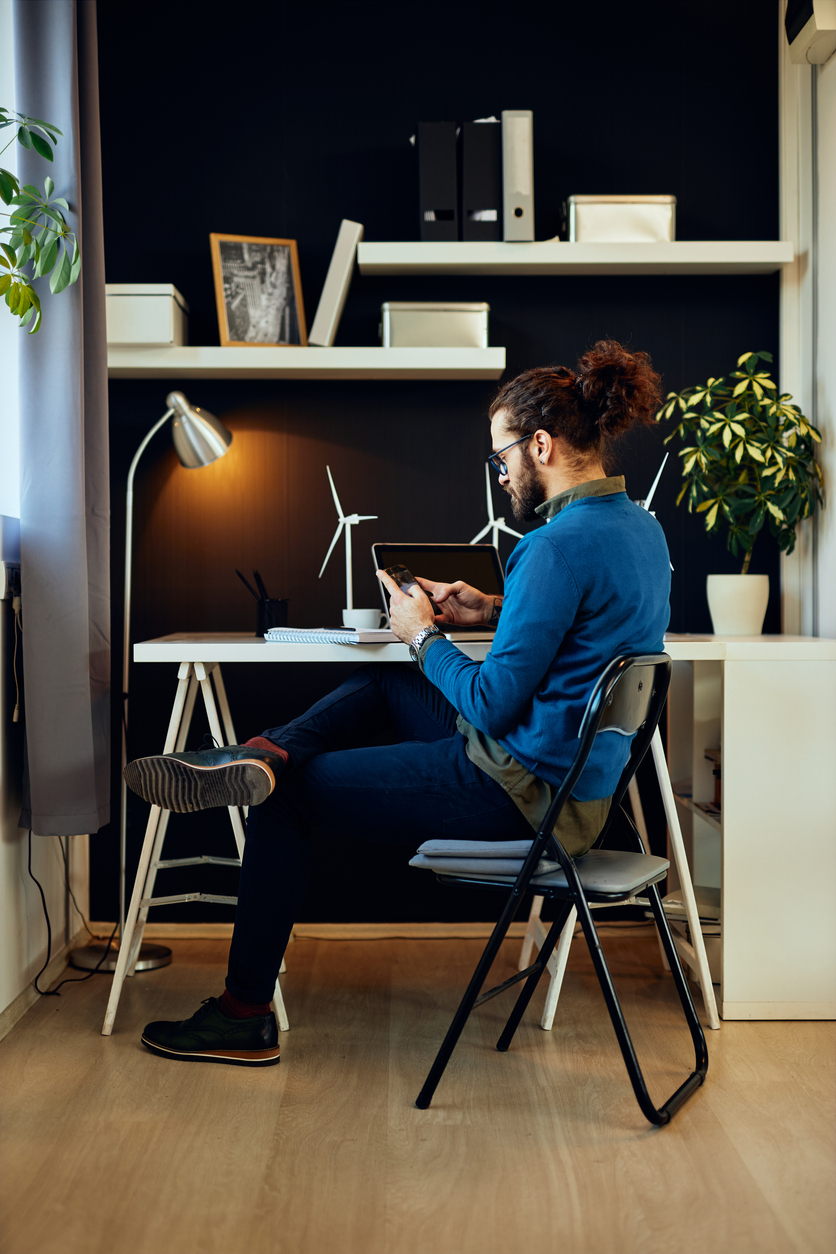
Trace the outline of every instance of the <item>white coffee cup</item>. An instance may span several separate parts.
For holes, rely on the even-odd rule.
[[[343,609],[342,614],[343,626],[358,630],[373,630],[385,625],[385,616],[380,609],[360,609]]]

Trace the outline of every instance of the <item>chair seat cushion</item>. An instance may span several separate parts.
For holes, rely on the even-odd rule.
[[[586,893],[630,894],[662,876],[671,864],[667,860],[656,856],[623,851],[602,849],[592,850],[575,862],[582,887]],[[524,858],[519,856],[515,859],[478,856],[465,857],[457,852],[452,856],[439,853],[437,847],[468,845],[472,851],[478,842],[430,841],[421,846],[410,862],[411,866],[465,879],[513,884],[522,867]],[[532,876],[531,886],[559,889],[568,887],[565,873],[559,867]],[[530,846],[528,841],[506,843],[519,845],[523,854]],[[433,852],[427,852],[432,845]]]

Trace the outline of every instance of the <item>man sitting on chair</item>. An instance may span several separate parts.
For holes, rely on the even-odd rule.
[[[485,841],[531,839],[576,752],[578,730],[590,690],[609,660],[622,653],[661,652],[669,615],[670,564],[662,529],[651,515],[628,500],[622,477],[608,477],[604,462],[613,439],[638,424],[651,424],[659,401],[659,378],[644,353],[631,353],[615,342],[601,341],[580,358],[576,371],[563,367],[528,370],[501,388],[490,409],[493,464],[518,520],[541,518],[545,524],[520,540],[509,560],[504,600],[462,584],[418,580],[442,611],[438,616],[419,587],[403,594],[383,571],[377,573],[390,592],[390,624],[419,665],[367,665],[300,717],[238,746],[141,758],[125,767],[127,784],[148,802],[179,812],[229,805],[251,805],[225,991],[183,1022],[151,1022],[141,1036],[146,1047],[165,1057],[266,1066],[279,1061],[278,1029],[270,1006],[281,961],[306,889],[314,828],[416,848],[430,835]],[[560,823],[559,838],[572,856],[589,850],[600,831],[629,750],[622,737],[600,736]],[[491,651],[483,663],[473,662],[440,632],[437,623],[489,624],[501,613]]]

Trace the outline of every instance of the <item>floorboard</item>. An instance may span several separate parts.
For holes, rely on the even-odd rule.
[[[638,1111],[583,943],[575,942],[553,1033],[539,1029],[540,991],[507,1055],[494,1048],[513,994],[489,1002],[472,1016],[429,1110],[417,1111],[413,1102],[482,946],[478,940],[300,940],[293,946],[283,987],[293,1030],[282,1037],[282,1064],[264,1070],[172,1062],[149,1054],[137,1039],[147,1020],[190,1015],[201,998],[221,991],[226,941],[199,939],[174,942],[173,966],[127,981],[112,1038],[99,1035],[110,979],[98,976],[38,1002],[2,1043],[3,1254],[317,1254],[690,1254],[831,1254],[836,1236],[833,1196],[836,1027],[829,1023],[728,1023],[709,1035],[710,1067],[707,1082],[665,1129],[651,1129]],[[662,1101],[692,1069],[691,1043],[652,934],[625,930],[604,943],[653,1097]],[[496,963],[498,979],[510,975],[520,941],[510,941]]]

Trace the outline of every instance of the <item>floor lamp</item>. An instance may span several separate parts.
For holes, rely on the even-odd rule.
[[[181,464],[188,470],[208,466],[226,454],[233,436],[215,416],[190,404],[182,392],[174,391],[167,396],[168,410],[149,431],[139,446],[130,466],[127,478],[122,693],[120,845],[119,933],[121,939],[125,922],[127,789],[124,778],[124,768],[127,762],[132,564],[133,501],[134,478],[138,463],[150,441],[171,417],[173,443]],[[71,955],[71,965],[82,969],[112,972],[115,968],[118,955],[113,945],[107,953],[107,942],[99,942],[74,950]],[[156,969],[171,963],[171,950],[165,946],[143,942],[136,965],[136,971]]]

